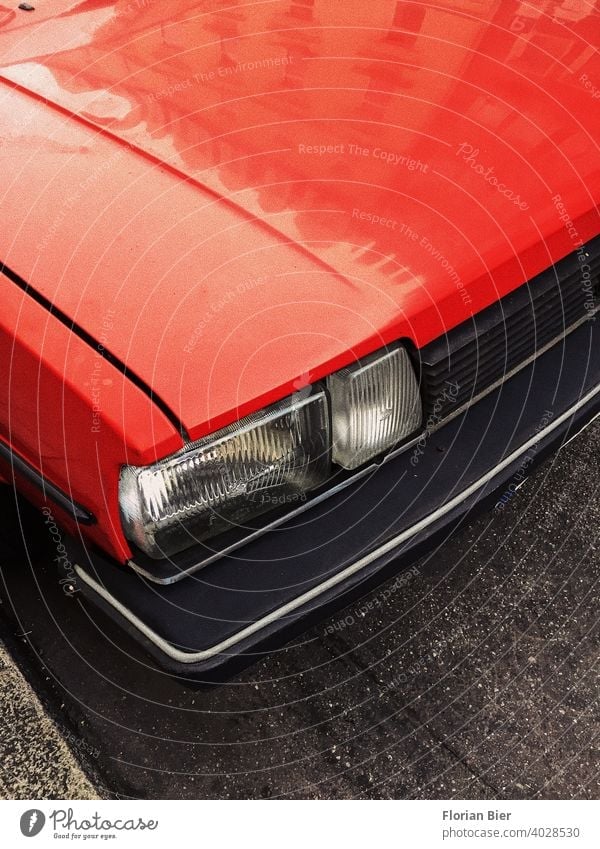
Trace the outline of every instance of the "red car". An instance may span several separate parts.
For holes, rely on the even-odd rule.
[[[598,344],[600,159],[597,141],[600,74],[598,9],[590,2],[519,2],[272,0],[251,4],[229,0],[40,0],[18,5],[0,4],[0,149],[4,176],[1,193],[0,436],[1,475],[44,511],[65,589],[99,605],[142,642],[168,669],[204,675],[233,656],[250,656],[413,562],[481,504],[505,511],[533,466],[598,414],[600,407],[600,348]]]

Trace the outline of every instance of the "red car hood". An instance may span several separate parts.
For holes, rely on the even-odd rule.
[[[599,231],[600,160],[594,136],[600,89],[600,59],[589,38],[600,31],[597,11],[589,2],[557,4],[553,17],[520,3],[440,0],[435,6],[383,0],[270,0],[256,4],[175,0],[162,4],[137,0],[37,1],[33,13],[0,7],[0,74],[7,84],[0,96],[0,155],[13,180],[3,189],[0,258],[156,390],[196,438],[393,339],[404,336],[419,347],[508,292]]]

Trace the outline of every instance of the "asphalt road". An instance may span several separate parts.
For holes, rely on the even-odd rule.
[[[70,747],[78,742],[68,731],[55,723],[40,702],[4,644],[0,643],[0,751],[1,755],[0,782],[0,799],[18,798],[23,799],[43,797],[51,787],[57,797],[73,799],[93,799],[98,797],[93,784],[86,775]]]
[[[481,514],[423,561],[413,579],[396,589],[391,581],[357,604],[217,688],[191,689],[161,673],[104,618],[63,595],[40,531],[27,531],[38,548],[30,565],[23,550],[5,540],[1,557],[4,581],[0,626],[16,658],[101,795],[152,798],[598,798],[600,789],[598,631],[600,424],[598,420],[530,478],[503,512]],[[4,525],[11,528],[12,492],[2,494]],[[45,795],[51,799],[58,792],[49,780]]]

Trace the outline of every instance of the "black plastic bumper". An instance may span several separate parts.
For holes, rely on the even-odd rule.
[[[150,651],[165,669],[191,677],[204,677],[242,654],[247,660],[304,629],[311,622],[344,605],[415,561],[479,506],[509,501],[520,483],[542,459],[593,419],[600,410],[600,352],[598,324],[591,319],[476,403],[361,480],[312,509],[178,583],[161,587],[91,551],[75,548],[72,554],[82,594],[105,611]]]

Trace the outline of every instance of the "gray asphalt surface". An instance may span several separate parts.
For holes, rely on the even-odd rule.
[[[4,644],[0,643],[0,759],[2,766],[0,770],[0,799],[16,798],[21,799],[45,797],[50,794],[56,798],[85,799],[99,798],[96,791],[69,746],[79,747],[82,741],[54,723],[21,672]]]
[[[470,521],[451,539],[418,564],[418,573],[398,590],[391,581],[360,602],[217,688],[191,689],[161,673],[100,614],[85,611],[77,600],[64,597],[47,555],[36,555],[32,569],[20,549],[1,555],[5,583],[0,617],[17,659],[65,733],[83,742],[71,747],[102,795],[154,798],[598,798],[600,788],[598,634],[600,423],[599,419],[531,477],[502,513],[489,512]],[[19,780],[3,762],[2,784],[18,794]],[[9,516],[11,495],[6,492],[4,514]],[[49,777],[45,796],[56,791]]]

